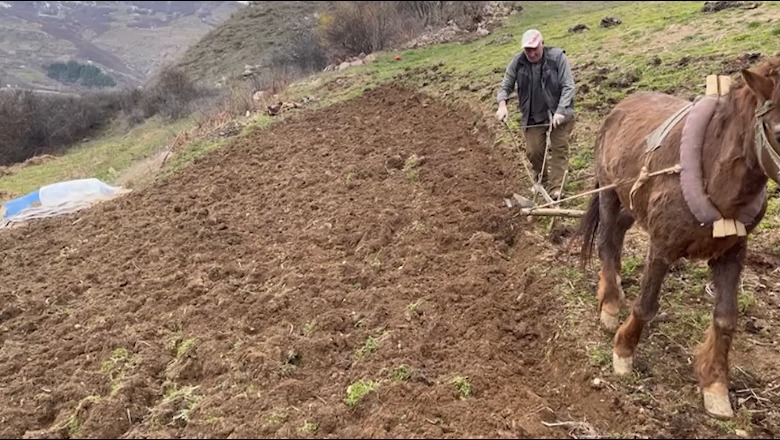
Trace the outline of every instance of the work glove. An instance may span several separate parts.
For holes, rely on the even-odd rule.
[[[552,128],[554,129],[561,125],[564,121],[565,120],[565,116],[559,113],[557,113],[553,116],[552,123]]]
[[[505,123],[508,117],[508,110],[506,106],[499,106],[499,108],[496,113],[496,118],[500,121]]]

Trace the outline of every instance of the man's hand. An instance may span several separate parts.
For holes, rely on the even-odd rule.
[[[496,113],[496,117],[498,120],[502,122],[506,122],[508,117],[508,110],[505,103],[503,101],[499,106],[499,107]]]
[[[552,128],[554,129],[556,128],[564,122],[565,118],[565,116],[559,113],[556,113],[553,118],[552,121]]]

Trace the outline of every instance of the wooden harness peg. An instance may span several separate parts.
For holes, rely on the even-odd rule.
[[[723,75],[708,75],[706,79],[706,88],[705,95],[720,96],[726,95],[729,92],[731,83],[731,77]]]
[[[734,220],[730,219],[726,219],[724,222],[725,228],[725,232],[726,236],[733,236],[737,235],[737,229]]]
[[[743,237],[748,235],[744,224],[738,220],[728,219],[722,218],[713,223],[713,229],[712,236],[715,238],[720,238],[732,236],[738,236]]]
[[[712,229],[713,229],[712,233],[714,238],[721,238],[726,236],[726,232],[725,219],[721,218],[713,223]]]
[[[738,236],[743,237],[747,236],[747,232],[744,223],[740,222],[739,220],[735,220],[736,227]]]
[[[731,77],[722,75],[719,75],[718,78],[719,93],[721,96],[729,93],[731,82]]]
[[[718,82],[718,75],[708,75],[706,78],[706,88],[705,95],[709,96],[713,95],[717,96],[719,87]]]

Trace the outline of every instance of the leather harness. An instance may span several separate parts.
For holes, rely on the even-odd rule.
[[[702,226],[712,226],[714,237],[723,237],[735,235],[746,236],[745,224],[752,224],[762,208],[767,196],[766,187],[755,197],[753,201],[740,212],[737,219],[725,219],[708,197],[704,188],[701,157],[703,140],[710,120],[714,114],[719,96],[696,97],[693,103],[688,103],[672,115],[646,138],[645,163],[639,177],[630,192],[630,204],[632,209],[634,195],[648,178],[648,165],[652,152],[659,148],[670,131],[684,118],[688,116],[683,127],[680,150],[680,162],[676,167],[680,174],[682,192],[689,209]],[[755,141],[755,149],[759,164],[765,175],[776,181],[780,181],[780,155],[776,150],[777,146],[766,133],[767,128],[763,117],[775,107],[768,99],[756,110]]]

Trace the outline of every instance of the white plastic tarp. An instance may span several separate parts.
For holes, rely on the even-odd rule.
[[[0,227],[8,226],[13,223],[20,223],[37,218],[51,217],[77,211],[88,207],[100,201],[109,199],[130,191],[119,187],[115,187],[95,178],[87,178],[60,182],[44,186],[36,191],[13,200],[7,201],[0,210],[2,221]]]

